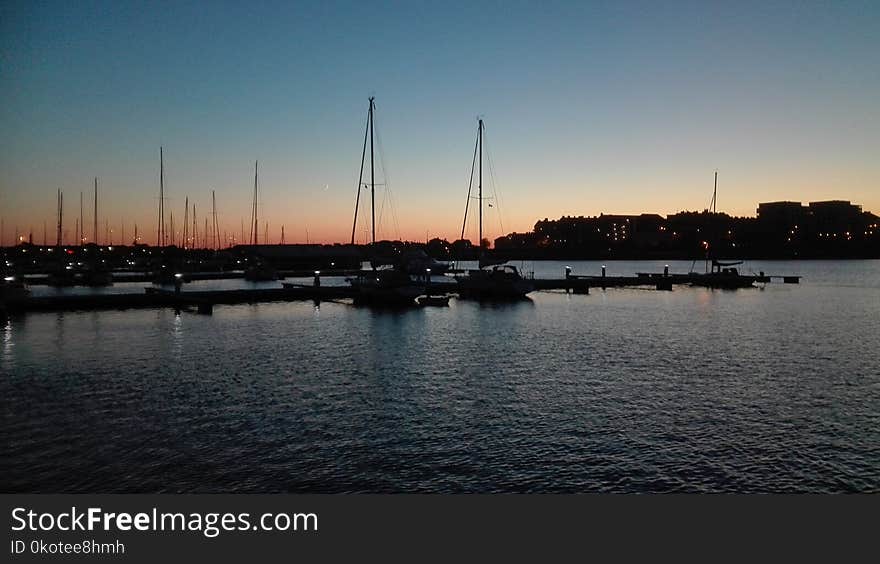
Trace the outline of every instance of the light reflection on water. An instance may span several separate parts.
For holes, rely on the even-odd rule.
[[[466,491],[877,491],[880,487],[880,262],[854,261],[769,265],[779,272],[805,274],[803,283],[732,292],[679,288],[672,292],[618,289],[583,296],[539,292],[523,303],[487,305],[452,300],[449,307],[386,312],[336,303],[299,302],[216,307],[212,317],[164,310],[43,314],[14,318],[4,325],[1,386],[3,455],[0,470],[6,491],[256,491]],[[648,270],[642,263],[609,266],[609,274]],[[563,263],[540,263],[534,270],[562,272]],[[595,265],[574,263],[576,273],[587,273]]]

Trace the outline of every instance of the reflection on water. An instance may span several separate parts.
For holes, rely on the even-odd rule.
[[[3,325],[0,434],[7,449],[0,461],[5,491],[225,492],[498,491],[878,491],[880,487],[879,427],[880,399],[880,262],[852,261],[760,265],[764,271],[804,274],[804,283],[733,292],[678,288],[671,292],[619,289],[582,294],[534,293],[529,301],[491,305],[452,300],[447,308],[382,311],[330,302],[299,302],[215,307],[213,317],[166,310],[26,315]],[[564,263],[538,263],[535,271],[560,272]],[[608,272],[628,273],[649,268],[632,262]],[[575,273],[586,273],[595,265],[574,263]]]

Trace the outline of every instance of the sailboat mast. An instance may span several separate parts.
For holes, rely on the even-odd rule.
[[[216,197],[215,192],[216,191],[212,190],[212,206],[213,226],[214,244],[215,250],[219,250],[220,247],[219,242],[219,237],[217,220],[216,201]]]
[[[258,218],[258,161],[255,161],[255,169],[254,192],[253,213],[252,238],[251,245],[258,245],[258,231],[259,227]]]
[[[163,149],[160,145],[160,191],[158,215],[157,238],[157,246],[161,247],[164,246],[165,241],[164,220],[164,174],[163,153]]]
[[[365,127],[365,132],[360,169],[357,187],[356,202],[352,229],[351,244],[354,245],[355,241],[355,237],[361,191],[363,184],[363,171],[364,167],[368,134],[369,136],[371,117],[371,111],[368,112],[367,123]],[[370,98],[370,104],[372,108],[372,98]]]
[[[192,231],[191,235],[192,241],[191,248],[193,249],[198,248],[197,218],[196,213],[196,205],[197,204],[193,203],[192,210]]]
[[[483,120],[479,118],[478,131],[479,159],[478,192],[479,208],[479,233],[478,246],[482,251],[483,229],[483,213],[482,206],[483,202],[482,189],[482,160],[483,128]]]
[[[98,242],[98,203],[97,205],[98,198],[97,177],[95,177],[94,182],[94,208],[93,221],[94,225],[93,227],[94,243],[97,244]]]
[[[83,238],[84,227],[83,204],[83,193],[81,190],[80,197],[80,214],[78,232],[77,234],[78,238],[78,245],[83,245],[84,236]]]
[[[58,204],[57,225],[57,229],[56,246],[62,246],[62,230],[63,208],[63,194],[60,188],[58,190]],[[16,229],[15,238],[18,239],[17,227]]]
[[[718,173],[716,169],[714,176],[714,180],[713,197],[712,202],[713,200],[713,209],[712,211],[714,215],[716,213],[717,205],[717,181]]]
[[[183,225],[183,240],[182,245],[185,250],[188,246],[188,235],[189,211],[188,196],[185,196],[185,211]]]
[[[369,102],[370,102],[369,115],[371,168],[371,204],[372,226],[372,243],[375,244],[376,240],[375,200],[375,181],[374,158],[374,127],[373,123],[374,97],[370,97]]]

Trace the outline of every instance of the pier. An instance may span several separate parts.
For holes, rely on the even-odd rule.
[[[303,286],[293,287],[177,292],[165,289],[151,288],[143,293],[42,296],[32,296],[6,302],[6,308],[9,313],[64,311],[116,310],[153,308],[196,309],[203,313],[210,313],[210,309],[215,305],[229,305],[251,303],[308,300],[333,300],[351,298],[353,294],[352,289],[345,287],[319,287]]]
[[[321,285],[317,275],[313,284],[285,283],[276,288],[249,288],[203,291],[182,291],[183,284],[173,287],[146,287],[142,293],[30,296],[6,300],[5,307],[9,314],[31,312],[113,310],[156,308],[193,309],[201,313],[211,314],[214,305],[232,305],[236,304],[308,300],[323,301],[353,299],[356,293],[355,289],[347,285]],[[632,276],[609,276],[603,271],[601,275],[574,275],[567,269],[563,278],[531,278],[535,291],[563,291],[578,294],[589,294],[591,289],[628,288],[652,288],[658,290],[672,290],[674,286],[707,286],[704,273],[674,274],[667,271],[660,273],[637,273]],[[762,272],[755,275],[736,275],[737,281],[748,287],[754,283],[767,284],[775,281],[787,284],[798,284],[801,277],[788,275],[768,275]],[[454,280],[431,282],[432,293],[456,295],[458,286]],[[240,278],[240,272],[227,273],[205,273],[192,279]]]

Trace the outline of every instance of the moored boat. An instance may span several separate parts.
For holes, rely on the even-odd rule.
[[[394,260],[384,259],[374,256],[371,260],[372,269],[362,271],[358,275],[346,279],[354,291],[354,300],[356,304],[399,306],[414,305],[417,297],[425,293],[425,283],[414,280],[409,273],[409,266],[404,257]],[[358,185],[351,241],[354,245],[361,190],[362,186],[370,186],[371,211],[371,252],[376,254],[376,228],[374,138],[374,121],[375,99],[370,97]],[[364,166],[366,159],[368,140],[370,151],[370,181],[368,185],[364,182]]]
[[[475,150],[475,164],[478,163],[478,203],[479,223],[478,240],[481,245],[481,251],[477,269],[471,269],[455,276],[460,297],[484,300],[501,300],[524,299],[528,293],[534,290],[533,282],[523,277],[514,266],[502,264],[486,256],[482,246],[483,236],[483,215],[482,206],[483,202],[482,181],[483,142],[484,126],[483,119],[479,119],[476,145]],[[463,240],[472,188],[472,183],[468,190],[468,197],[462,229]],[[471,180],[474,171],[472,164]]]

